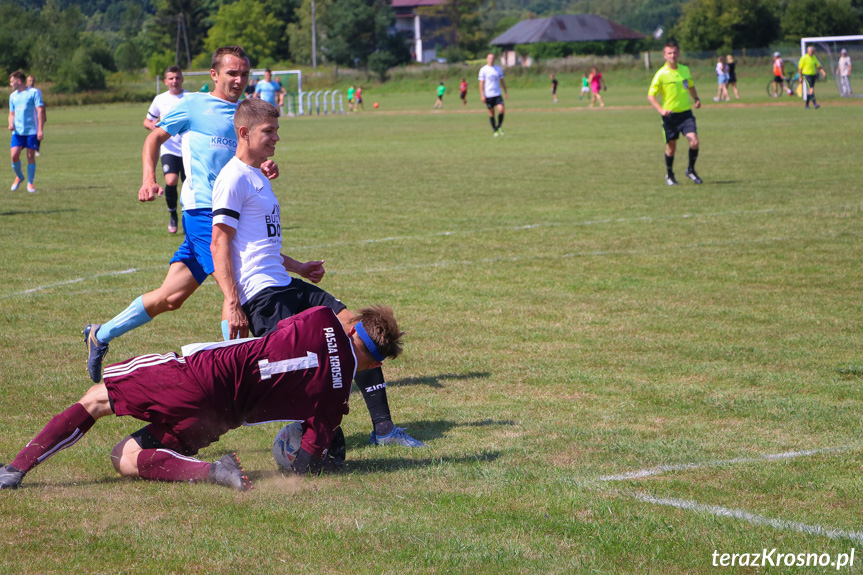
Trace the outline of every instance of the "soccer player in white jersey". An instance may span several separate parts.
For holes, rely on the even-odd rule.
[[[169,212],[169,220],[168,229],[169,233],[178,233],[178,218],[177,214],[178,194],[177,188],[180,179],[185,180],[182,158],[182,137],[179,133],[167,140],[160,148],[160,156],[165,182],[164,194]],[[150,106],[143,124],[146,129],[151,131],[155,130],[160,119],[166,116],[187,93],[183,88],[183,77],[181,69],[177,66],[170,66],[164,72],[164,83],[169,90],[156,96]]]
[[[502,68],[494,65],[495,58],[494,54],[487,54],[487,64],[480,69],[478,78],[481,101],[487,106],[494,137],[505,135],[501,128],[503,122],[505,110],[504,100],[501,96],[501,88],[503,91],[504,97],[508,100],[508,93],[504,79],[504,74]],[[497,108],[498,115],[496,123],[494,111]]]
[[[274,194],[270,183],[260,170],[260,166],[275,153],[275,146],[279,139],[279,112],[276,107],[260,99],[247,99],[240,104],[235,115],[235,125],[238,145],[236,155],[220,172],[213,189],[213,229],[211,250],[215,269],[213,276],[224,293],[223,314],[227,319],[226,339],[245,338],[249,332],[258,337],[274,329],[280,321],[315,306],[326,306],[335,313],[343,325],[350,325],[356,317],[342,302],[318,287],[291,277],[292,272],[317,283],[324,275],[323,261],[300,262],[281,253],[282,244],[279,201]],[[357,372],[355,379],[369,410],[374,428],[370,440],[373,445],[394,444],[412,447],[426,446],[393,424],[386,395],[386,384],[380,366]]]
[[[155,173],[161,145],[174,135],[182,134],[182,152],[186,177],[181,195],[185,240],[171,259],[167,275],[160,287],[137,298],[122,312],[103,325],[88,324],[83,331],[88,350],[88,371],[93,382],[100,382],[102,375],[102,361],[108,350],[108,343],[113,339],[148,322],[161,313],[179,309],[214,270],[210,250],[212,230],[212,185],[221,169],[234,155],[236,144],[233,123],[234,113],[249,77],[250,62],[241,46],[217,48],[213,56],[210,74],[215,86],[211,93],[189,93],[158,124],[145,141],[142,154],[143,182],[138,194],[139,201],[152,201],[164,191],[156,182]],[[270,178],[278,177],[278,168],[271,160],[262,165],[262,171]]]
[[[16,177],[11,187],[11,191],[16,191],[24,180],[20,158],[22,150],[26,150],[26,155],[28,163],[27,176],[27,191],[31,193],[36,191],[34,182],[36,169],[35,155],[43,138],[43,129],[45,117],[41,91],[28,89],[26,85],[26,75],[18,69],[10,75],[10,86],[12,90],[9,97],[9,105],[8,128],[12,133],[10,147],[12,167]]]

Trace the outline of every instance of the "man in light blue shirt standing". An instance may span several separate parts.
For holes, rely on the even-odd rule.
[[[28,162],[27,179],[27,190],[31,193],[36,191],[34,183],[36,168],[35,157],[40,143],[43,138],[43,128],[45,119],[44,104],[42,100],[40,91],[28,88],[26,84],[26,75],[18,69],[10,75],[10,85],[12,89],[9,99],[9,109],[8,128],[12,133],[10,146],[12,167],[16,177],[11,187],[11,191],[16,191],[24,180],[20,157],[22,149],[26,149]]]
[[[255,89],[255,97],[259,98],[277,107],[278,107],[278,95],[281,91],[281,86],[272,80],[272,72],[269,68],[264,71],[264,79],[257,82]]]
[[[122,312],[103,325],[89,323],[83,332],[88,349],[88,370],[93,382],[100,382],[102,375],[102,362],[111,340],[146,323],[159,314],[179,309],[214,270],[210,246],[212,234],[212,187],[221,170],[235,154],[237,143],[234,127],[234,114],[249,77],[250,66],[248,57],[240,46],[218,48],[213,56],[210,74],[214,84],[213,93],[188,93],[165,115],[145,140],[142,157],[143,169],[143,182],[138,194],[139,201],[151,201],[165,193],[156,181],[155,172],[161,145],[177,133],[182,135],[182,155],[186,177],[181,194],[185,240],[171,259],[167,275],[160,287],[137,298]],[[271,160],[262,165],[262,172],[269,178],[276,178],[279,170]]]

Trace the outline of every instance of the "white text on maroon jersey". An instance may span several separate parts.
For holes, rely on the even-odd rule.
[[[338,346],[335,335],[334,329],[329,327],[324,328],[324,332],[329,354],[329,361],[333,383],[333,388],[338,389],[343,387],[343,382],[340,358],[338,355]]]

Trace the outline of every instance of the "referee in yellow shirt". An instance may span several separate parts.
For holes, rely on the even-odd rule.
[[[819,60],[814,55],[814,46],[810,45],[807,48],[806,54],[801,57],[798,64],[799,73],[801,77],[806,83],[806,92],[805,108],[810,109],[810,100],[816,110],[820,107],[815,98],[815,85],[819,71],[823,77],[826,77],[826,72],[823,68]]]
[[[667,172],[665,180],[668,185],[678,185],[672,170],[677,141],[681,132],[689,142],[689,163],[685,175],[696,184],[700,184],[704,181],[696,174],[694,167],[698,155],[699,143],[694,115],[691,110],[690,95],[694,100],[696,108],[700,108],[701,104],[688,67],[679,64],[680,49],[676,42],[670,41],[664,46],[663,55],[666,63],[655,75],[648,91],[648,100],[662,117],[666,143],[665,154]],[[657,95],[661,95],[662,103],[657,100]]]

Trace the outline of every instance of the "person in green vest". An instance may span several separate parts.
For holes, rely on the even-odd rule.
[[[814,54],[814,45],[807,46],[806,54],[801,57],[798,64],[799,74],[806,85],[805,108],[810,109],[810,101],[815,109],[821,108],[815,98],[815,85],[819,73],[826,78],[826,73],[817,57]]]

